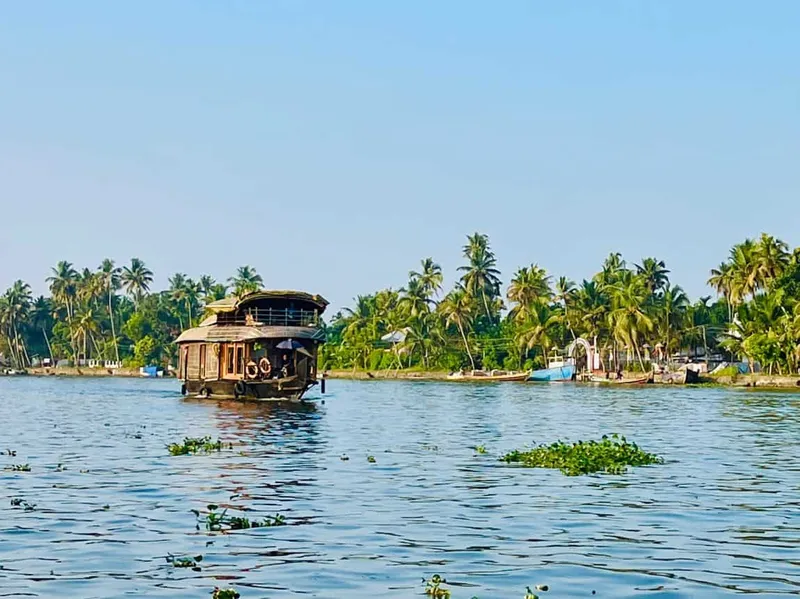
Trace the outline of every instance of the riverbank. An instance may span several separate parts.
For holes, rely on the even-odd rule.
[[[325,372],[325,377],[329,379],[360,380],[401,380],[436,381],[453,380],[447,378],[449,373],[445,371],[387,370],[366,371],[362,370],[330,370]],[[746,374],[748,375],[724,376],[705,376],[700,378],[700,384],[709,385],[717,385],[725,387],[766,388],[786,389],[791,388],[800,389],[800,376],[782,376],[762,374]],[[628,380],[642,375],[636,372],[626,372],[623,376]],[[656,376],[655,384],[669,385],[672,383],[661,383]],[[485,381],[489,383],[494,381]]]
[[[27,368],[24,375],[35,376],[99,377],[112,377],[143,378],[139,368],[117,368],[113,369],[107,368],[67,367],[50,368],[42,367]]]

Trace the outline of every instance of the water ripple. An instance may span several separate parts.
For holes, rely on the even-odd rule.
[[[353,596],[408,597],[421,594],[420,579],[438,572],[447,578],[455,597],[521,597],[527,585],[549,584],[551,597],[681,597],[717,597],[742,593],[776,596],[800,594],[800,499],[800,395],[685,388],[600,389],[587,387],[520,385],[476,386],[407,382],[331,382],[325,404],[289,406],[181,400],[172,381],[0,378],[0,399],[6,422],[0,434],[0,450],[17,450],[17,456],[0,455],[0,467],[29,462],[32,472],[0,471],[0,597],[207,597],[214,585],[235,584],[244,598],[281,596],[326,597]],[[558,472],[509,467],[495,459],[504,451],[537,442],[594,438],[606,432],[620,432],[667,459],[663,466],[637,469],[622,477],[596,476],[569,478]],[[283,513],[289,526],[212,534],[198,528],[194,511],[211,503],[239,511],[251,518]],[[187,435],[219,437],[234,447],[211,455],[169,457],[164,445]],[[200,572],[172,567],[168,555],[204,555]],[[15,496],[36,505],[31,511],[7,507]],[[475,454],[475,445],[485,445],[489,454]]]

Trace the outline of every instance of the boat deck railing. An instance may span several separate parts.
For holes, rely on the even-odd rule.
[[[306,327],[319,326],[320,322],[318,310],[292,309],[253,308],[241,313],[220,319],[220,323],[250,326],[299,326]]]

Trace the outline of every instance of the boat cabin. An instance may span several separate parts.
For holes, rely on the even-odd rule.
[[[196,327],[183,332],[176,341],[179,346],[179,377],[183,382],[182,393],[205,397],[266,398],[300,399],[307,389],[316,384],[318,347],[325,340],[320,317],[329,303],[321,296],[295,291],[274,291],[262,290],[239,297],[231,297],[209,304],[206,309],[209,315]]]

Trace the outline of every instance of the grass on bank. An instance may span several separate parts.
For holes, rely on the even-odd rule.
[[[570,444],[560,441],[547,445],[539,445],[531,449],[511,451],[501,458],[504,462],[535,468],[553,468],[558,469],[568,476],[574,476],[599,472],[611,474],[624,474],[629,466],[642,466],[663,463],[663,458],[643,450],[635,443],[628,442],[624,436],[614,434],[610,436],[604,435],[600,441],[579,441]]]

